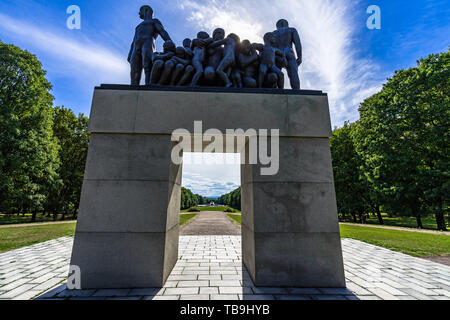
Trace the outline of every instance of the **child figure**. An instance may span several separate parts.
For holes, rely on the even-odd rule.
[[[257,78],[259,63],[259,57],[256,51],[252,46],[249,40],[244,40],[241,44],[240,48],[239,53],[236,58],[237,58],[237,64],[242,71],[242,80],[244,87],[249,88],[257,88]]]
[[[197,38],[193,40],[191,46],[193,51],[193,55],[192,64],[195,70],[195,74],[194,75],[191,83],[191,87],[196,87],[200,79],[203,75],[204,70],[203,67],[203,63],[205,62],[206,54],[206,49],[208,45],[212,43],[213,39],[205,32],[203,31],[198,33]]]
[[[176,66],[172,76],[171,83],[172,86],[183,86],[188,82],[194,71],[194,69],[191,64],[191,61],[184,47],[177,47],[175,56],[171,59],[175,64]]]
[[[216,41],[211,44],[210,47],[216,47],[224,45],[223,59],[219,65],[216,72],[219,77],[223,82],[228,89],[233,86],[233,82],[229,80],[228,72],[236,65],[236,49],[240,42],[240,38],[235,34],[232,33],[226,38],[222,40]]]
[[[163,53],[157,53],[157,52],[153,54],[153,66],[151,74],[151,84],[156,85],[165,85],[170,81],[170,77],[172,73],[175,63],[171,58],[175,55],[176,47],[172,40],[169,40],[164,43],[163,47],[164,51]]]
[[[188,59],[192,60],[193,56],[193,53],[191,47],[192,42],[191,39],[187,38],[183,40],[183,46],[185,50],[186,54],[188,58]]]
[[[216,71],[219,65],[223,58],[223,50],[224,52],[223,46],[209,46],[207,50],[207,60],[206,67],[204,72],[204,76],[206,81],[209,85],[215,85],[217,81],[216,80]],[[221,28],[216,28],[213,33],[213,41],[219,41],[225,39],[225,31]]]
[[[253,47],[260,52],[261,61],[259,69],[258,84],[259,88],[263,87],[266,76],[269,73],[275,73],[278,77],[277,84],[278,82],[278,88],[283,89],[284,87],[284,75],[282,71],[276,66],[276,58],[277,56],[281,58],[284,64],[286,64],[286,57],[282,51],[274,47],[276,43],[276,39],[273,33],[266,33],[264,36],[264,44],[253,44]]]

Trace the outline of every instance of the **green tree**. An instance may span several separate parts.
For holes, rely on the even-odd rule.
[[[415,216],[419,227],[422,227],[421,216],[431,212],[435,213],[438,229],[446,230],[444,214],[449,205],[449,164],[450,102],[449,98],[450,86],[450,52],[441,54],[433,55],[419,61],[417,67],[406,70],[397,71],[392,79],[388,79],[381,92],[364,101],[360,108],[360,120],[356,128],[354,137],[357,151],[364,161],[366,178],[372,183],[378,194],[383,194],[383,207],[394,213],[402,215]]]
[[[357,154],[352,136],[352,132],[356,125],[346,122],[342,128],[334,130],[333,135],[330,141],[333,162],[333,166],[338,212],[344,215],[348,214],[352,215],[355,223],[357,213],[361,223],[365,222],[365,214],[370,207],[376,213],[380,224],[383,224],[380,207],[373,193],[372,187],[364,175],[361,157]]]
[[[58,144],[52,133],[52,107],[53,97],[50,93],[51,85],[45,78],[46,73],[42,68],[41,64],[35,56],[15,46],[0,42],[0,210],[7,213],[31,211],[35,221],[36,213],[41,210],[48,196],[55,186],[60,183],[57,172],[59,167],[58,150]]]
[[[225,205],[236,209],[241,210],[241,189],[239,186],[239,188],[235,190],[230,193],[223,195],[217,199],[216,203]]]
[[[72,213],[75,218],[78,210],[88,148],[89,143],[88,124],[88,118],[81,114],[77,117],[71,110],[63,107],[55,107],[53,114],[53,132],[60,144],[59,156],[61,163],[58,173],[62,181],[58,189],[53,192],[49,198],[47,210],[53,212],[55,220],[58,213],[63,215]]]
[[[186,188],[182,187],[181,198],[181,208],[182,210],[197,206],[199,204],[199,200],[197,196],[192,193],[192,191]]]
[[[200,195],[196,194],[195,196],[196,196],[198,200],[198,204],[203,205],[207,203],[207,199],[204,197]]]

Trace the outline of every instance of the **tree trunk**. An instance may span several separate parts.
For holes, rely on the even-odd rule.
[[[418,228],[421,229],[423,228],[422,222],[420,214],[417,214],[416,217]]]
[[[366,217],[364,213],[364,209],[362,207],[361,209],[360,207],[359,212],[358,214],[359,218],[361,224],[365,224],[366,222]]]
[[[64,221],[65,219],[65,211],[64,213],[63,211],[61,220]]]
[[[57,221],[57,218],[58,214],[57,213],[53,213],[53,221]]]
[[[442,201],[440,201],[438,206],[438,210],[436,212],[436,218],[437,226],[438,230],[443,231],[447,231],[445,219],[444,214],[442,208]]]
[[[356,214],[352,214],[354,213],[351,214],[353,218],[353,222],[356,223],[357,223],[357,221]]]
[[[36,217],[37,213],[35,210],[32,214],[32,217],[31,222],[36,222]]]
[[[442,231],[446,231],[445,223],[443,214],[441,213],[443,212],[436,212],[435,216],[436,218],[437,230]]]
[[[376,206],[376,214],[378,218],[378,219],[380,225],[384,225],[384,223],[383,218],[381,213],[380,208],[379,206]]]

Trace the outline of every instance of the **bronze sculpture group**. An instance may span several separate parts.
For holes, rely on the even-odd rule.
[[[205,31],[198,32],[196,39],[185,39],[182,46],[176,46],[158,19],[154,19],[153,10],[150,6],[143,6],[140,10],[140,17],[143,21],[137,28],[128,59],[131,66],[131,85],[139,85],[143,69],[145,73],[145,85],[166,86],[220,86],[240,88],[278,88],[283,89],[285,80],[282,70],[286,69],[293,90],[300,90],[300,83],[298,69],[302,62],[302,47],[299,35],[295,28],[291,28],[286,20],[282,19],[277,24],[277,30],[264,34],[264,44],[252,43],[248,40],[241,41],[238,35],[232,33],[226,36],[225,30],[219,28],[214,31],[212,37]],[[155,52],[155,41],[159,35],[164,41],[163,52]]]

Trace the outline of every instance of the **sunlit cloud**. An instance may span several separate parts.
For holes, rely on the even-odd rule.
[[[216,27],[223,27],[228,32],[235,32],[243,39],[248,39],[253,42],[260,41],[265,32],[274,31],[276,21],[281,18],[286,18],[292,26],[297,28],[302,39],[304,63],[301,68],[302,89],[310,89],[323,90],[329,94],[331,112],[334,125],[340,125],[346,120],[356,120],[358,116],[357,108],[360,102],[380,89],[384,77],[375,77],[378,67],[371,59],[358,58],[358,50],[355,44],[355,31],[358,23],[365,23],[365,20],[355,16],[359,3],[358,1],[330,0],[286,0],[282,1],[258,0],[227,0],[223,1],[209,0],[179,0],[179,8],[186,12],[189,21],[210,32]]]
[[[0,25],[3,30],[27,42],[27,45],[38,49],[54,59],[60,62],[59,66],[67,72],[72,72],[75,77],[83,77],[89,74],[89,80],[96,76],[99,84],[102,80],[110,82],[121,82],[128,80],[129,66],[126,61],[121,55],[117,54],[106,48],[86,40],[86,42],[81,42],[73,40],[58,34],[51,30],[42,28],[41,26],[33,25],[23,21],[15,19],[0,13]]]

